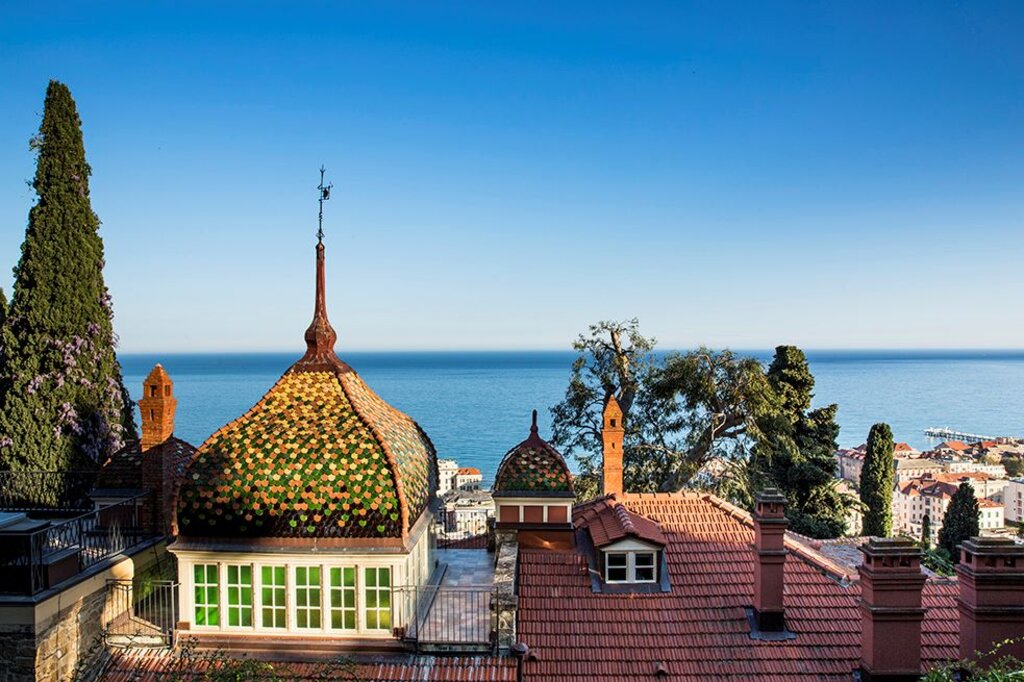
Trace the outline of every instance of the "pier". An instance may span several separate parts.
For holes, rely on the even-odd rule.
[[[924,432],[933,445],[939,442],[953,440],[959,441],[970,444],[985,441],[995,441],[998,437],[957,431],[947,428],[927,428]]]

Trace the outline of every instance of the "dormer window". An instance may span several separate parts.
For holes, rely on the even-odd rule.
[[[657,551],[638,551],[618,552],[610,551],[605,553],[605,582],[610,583],[652,583],[657,581]]]

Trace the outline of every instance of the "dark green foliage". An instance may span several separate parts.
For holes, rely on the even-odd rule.
[[[836,489],[834,453],[839,430],[835,404],[810,410],[814,380],[801,350],[781,345],[769,370],[754,358],[703,348],[684,354],[668,354],[661,364],[653,354],[654,340],[640,336],[636,319],[624,323],[604,322],[591,326],[589,335],[579,337],[573,347],[579,352],[564,400],[553,408],[553,443],[577,459],[580,474],[575,486],[582,500],[597,495],[601,469],[601,410],[608,395],[615,394],[624,412],[624,484],[628,491],[677,490],[689,484],[697,472],[712,460],[720,461],[727,471],[705,486],[743,506],[750,507],[758,490],[778,486],[788,495],[790,520],[795,530],[816,537],[836,537],[844,532],[847,511],[856,501]]]
[[[892,504],[894,480],[894,444],[891,429],[888,424],[880,423],[872,426],[867,441],[867,450],[860,480],[860,498],[866,509],[864,517],[863,534],[869,536],[889,537],[892,531]]]
[[[952,556],[955,563],[959,563],[960,553],[959,546],[963,541],[980,535],[979,519],[980,509],[971,485],[965,481],[961,483],[953,497],[947,510],[938,538],[938,545]]]
[[[1017,456],[1006,456],[1002,462],[1009,477],[1014,478],[1024,475],[1024,458]]]
[[[614,394],[623,411],[624,440],[623,444],[624,482],[627,489],[633,491],[653,491],[675,466],[680,452],[672,441],[672,435],[666,427],[666,411],[649,389],[656,364],[652,353],[656,340],[640,335],[636,319],[623,322],[600,322],[591,326],[587,335],[580,335],[572,346],[579,354],[572,367],[572,372],[564,400],[552,408],[553,428],[551,441],[566,457],[574,455],[578,463],[578,476],[575,483],[578,498],[586,500],[597,495],[600,487],[602,442],[601,437],[603,406],[608,396]]]
[[[930,548],[931,544],[931,520],[929,514],[926,512],[922,520],[921,543],[922,548],[926,550]]]
[[[103,279],[103,245],[98,233],[99,221],[91,207],[88,181],[91,170],[85,159],[80,120],[68,87],[53,80],[48,86],[41,129],[30,145],[39,152],[33,186],[39,199],[30,212],[20,260],[15,268],[14,292],[2,330],[3,365],[0,369],[0,467],[13,469],[70,470],[94,467],[136,434],[132,406],[123,384],[120,367],[116,357],[110,298]]]

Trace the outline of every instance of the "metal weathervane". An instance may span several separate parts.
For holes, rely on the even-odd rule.
[[[318,245],[322,243],[324,234],[323,229],[323,202],[330,199],[330,193],[334,183],[324,185],[325,166],[321,166],[320,171],[321,178],[319,186],[317,188],[319,191],[319,220],[317,236],[318,238]]]

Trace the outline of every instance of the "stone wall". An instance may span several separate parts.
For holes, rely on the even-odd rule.
[[[515,531],[496,531],[496,562],[494,580],[494,628],[497,634],[497,645],[500,653],[507,654],[512,645],[516,643],[516,624],[518,600],[516,589],[518,550],[518,540]]]

